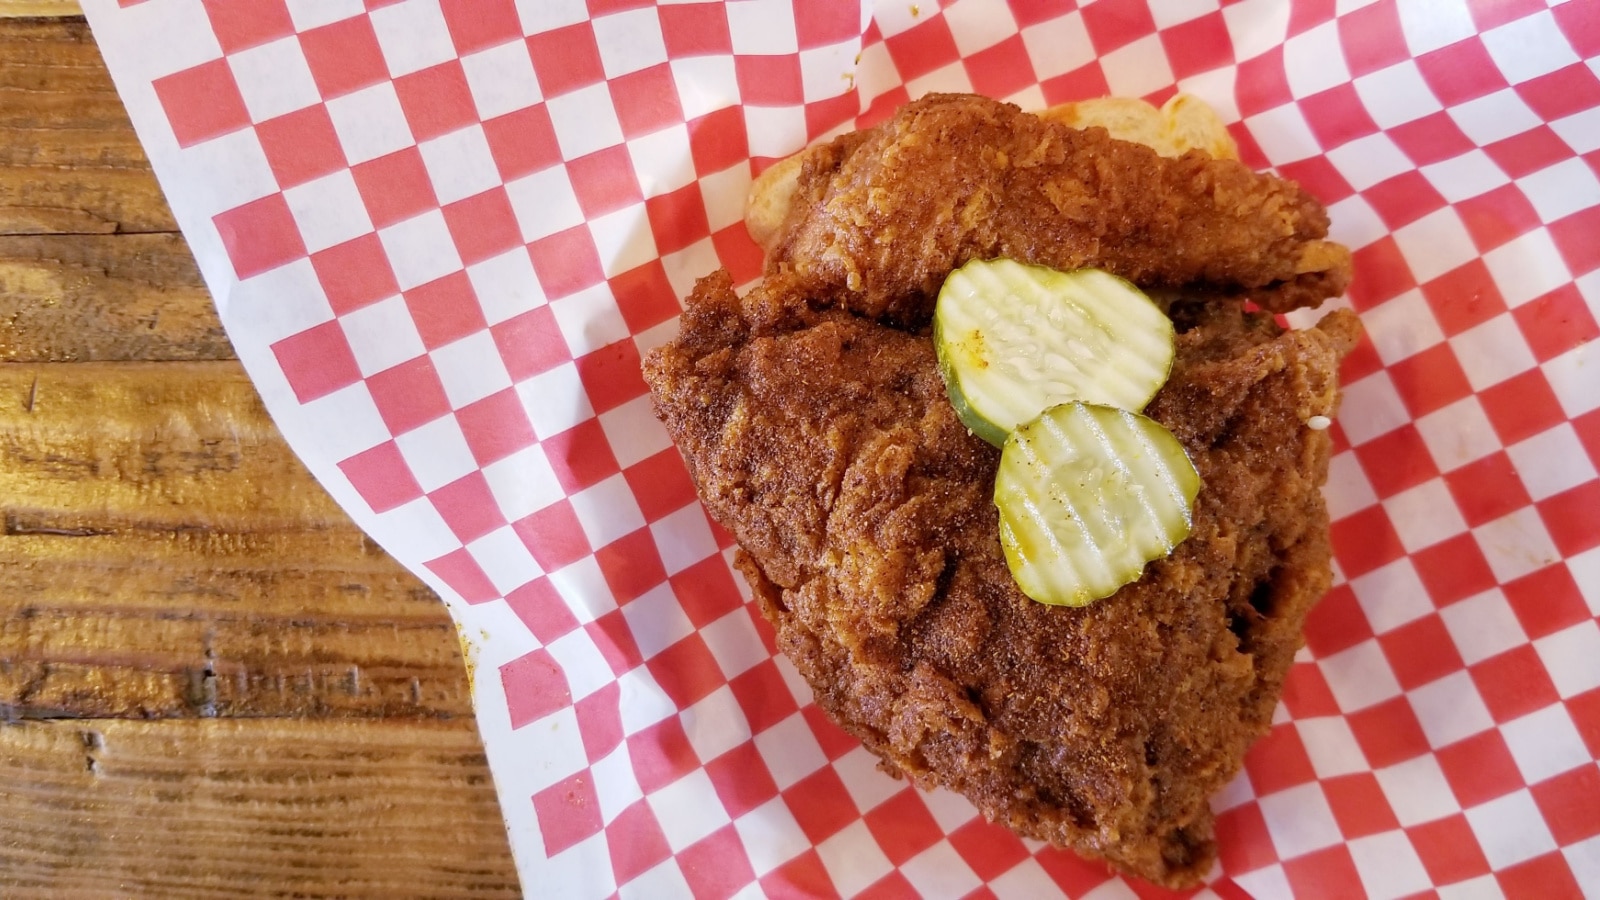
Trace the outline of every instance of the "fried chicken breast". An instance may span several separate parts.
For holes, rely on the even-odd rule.
[[[1018,188],[991,167],[968,177],[909,139],[854,162],[883,131],[841,139],[834,174],[809,173],[766,278],[742,298],[724,271],[701,280],[687,301],[678,338],[648,355],[644,366],[656,411],[681,451],[708,511],[739,540],[738,564],[788,655],[831,717],[880,757],[888,771],[965,794],[991,820],[1169,887],[1196,884],[1217,856],[1208,797],[1237,773],[1247,746],[1267,729],[1307,613],[1330,583],[1327,517],[1321,494],[1331,442],[1305,422],[1336,411],[1338,362],[1360,333],[1354,315],[1338,311],[1311,330],[1283,332],[1268,314],[1245,311],[1245,295],[1282,309],[1343,284],[1333,269],[1307,283],[1293,270],[1326,225],[1320,206],[1280,180],[1211,168],[1198,154],[1163,162],[984,101],[953,97],[918,107],[933,120],[938,106],[980,111],[974,133],[939,133],[968,161],[1001,154],[1023,167],[1031,145],[1063,175],[1054,194],[1039,162]],[[1179,332],[1173,374],[1145,411],[1182,441],[1202,479],[1189,538],[1115,595],[1082,608],[1044,606],[1022,595],[1005,565],[992,496],[1000,452],[964,429],[947,397],[926,325],[937,282],[968,258],[1002,253],[1042,265],[1102,264],[1153,287],[1185,287],[1165,300]],[[937,167],[927,186],[895,170],[893,160]],[[1204,190],[1177,177],[1180,170],[1207,182]]]
[[[808,153],[791,202],[792,209],[768,256],[767,273],[788,273],[811,290],[859,313],[917,327],[929,318],[935,293],[947,274],[967,259],[1005,256],[1063,269],[1096,265],[1147,288],[1180,288],[1200,285],[1242,293],[1276,312],[1313,305],[1343,292],[1350,272],[1348,251],[1325,240],[1329,221],[1322,206],[1295,183],[1253,173],[1241,163],[1193,152],[1172,160],[1141,144],[1114,140],[1101,128],[1077,130],[983,97],[945,94],[914,100],[877,128],[845,135]]]

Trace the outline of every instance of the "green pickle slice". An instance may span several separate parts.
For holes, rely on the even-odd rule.
[[[1010,571],[1022,592],[1034,600],[1053,605],[1082,606],[1109,595],[1140,577],[1147,563],[1167,555],[1190,531],[1193,505],[1201,480],[1181,444],[1164,426],[1138,413],[1101,405],[1073,402],[1054,406],[1015,430],[1004,443],[993,496],[1000,515],[1000,539]]]
[[[940,370],[952,402],[964,426],[990,443],[1001,447],[1012,430],[1060,402],[1081,401],[1140,411],[1168,378],[1174,354],[1174,329],[1171,320],[1142,291],[1124,279],[1093,268],[1065,272],[1002,258],[968,262],[948,276],[936,300],[934,338]]]

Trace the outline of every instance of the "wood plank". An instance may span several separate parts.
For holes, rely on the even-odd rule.
[[[0,820],[8,824],[0,848],[0,895],[62,898],[129,896],[211,898],[259,895],[317,897],[518,897],[505,834],[477,735],[469,720],[404,722],[264,720],[157,722],[120,721],[26,723],[0,727]]]
[[[233,351],[186,243],[178,234],[134,234],[126,235],[72,235],[0,236],[0,324],[0,361],[27,362],[74,361],[174,361],[232,359]]]
[[[271,423],[237,362],[0,365],[0,648],[0,718],[131,715],[144,716],[331,715],[471,716],[470,700],[453,627],[439,598],[363,536],[299,463]]]
[[[95,532],[111,530],[261,532],[325,528],[347,522],[346,516],[307,474],[272,423],[239,363],[227,362],[16,364],[0,365],[0,491],[10,531]]]
[[[0,721],[52,717],[219,717],[263,715],[469,717],[473,714],[454,627],[437,596],[352,527],[263,535],[210,533],[0,534]]]
[[[85,22],[75,21],[0,19],[0,234],[149,232],[176,231],[176,225]]]
[[[78,0],[0,0],[0,18],[15,17],[73,17],[82,15],[82,10]]]

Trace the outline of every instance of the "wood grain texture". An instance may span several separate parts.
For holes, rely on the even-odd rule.
[[[517,896],[516,878],[476,728],[455,630],[437,597],[366,538],[321,490],[284,444],[239,366],[83,23],[6,18],[76,12],[73,4],[0,0],[0,822],[0,897]]]
[[[0,726],[0,813],[8,825],[0,836],[0,892],[9,897],[95,898],[104,897],[220,898],[249,896],[490,898],[518,896],[517,884],[500,857],[485,857],[484,849],[506,841],[476,735],[469,729],[431,722],[339,722],[268,719],[245,721],[130,722],[126,721],[50,722]]]
[[[234,355],[187,245],[179,234],[0,236],[0,361],[35,362],[106,361],[181,361],[231,359]]]
[[[0,18],[27,17],[74,17],[83,14],[78,0],[0,0]]]
[[[0,534],[0,682],[0,720],[93,716],[168,717],[320,716],[325,717],[471,717],[472,709],[453,628],[438,598],[351,528],[283,534],[224,534],[200,531],[139,534]]]
[[[347,517],[307,474],[272,423],[240,364],[232,362],[13,364],[0,367],[0,487],[8,521],[25,523],[25,527],[89,532],[112,529],[137,532],[191,530],[270,532],[343,525]]]
[[[5,21],[0,29],[0,234],[91,234],[176,231],[176,225],[85,24],[80,21]]]
[[[0,639],[13,649],[0,664],[0,710],[13,718],[61,715],[471,715],[452,626],[438,598],[371,545],[312,479],[276,431],[237,362],[0,365],[0,496],[6,497],[0,539]]]

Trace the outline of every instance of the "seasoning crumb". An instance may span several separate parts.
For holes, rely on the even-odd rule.
[[[1320,431],[1325,430],[1330,427],[1332,421],[1329,417],[1321,415],[1314,415],[1306,421],[1307,427],[1314,431]]]

